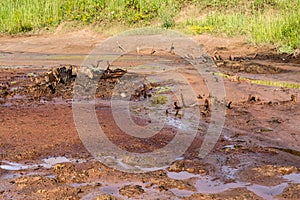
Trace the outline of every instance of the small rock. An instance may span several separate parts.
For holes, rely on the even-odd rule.
[[[203,99],[203,97],[199,94],[197,97],[197,99]]]
[[[117,198],[113,196],[108,194],[103,194],[105,195],[101,195],[94,198],[94,200],[119,200]]]
[[[285,199],[299,199],[300,197],[300,184],[288,184],[290,185],[286,188],[284,190],[280,195],[280,197],[283,197]]]
[[[123,98],[125,98],[127,96],[126,93],[123,92],[119,95]]]
[[[210,109],[210,103],[208,99],[205,99],[204,105],[205,111],[211,110]]]
[[[254,96],[250,94],[248,97],[248,100],[246,101],[251,102],[255,102],[260,101],[260,98],[256,96]]]
[[[168,188],[165,187],[167,186],[161,185],[158,186],[159,191],[168,191]]]
[[[297,58],[300,57],[300,49],[296,49],[293,54],[293,58]]]
[[[144,188],[143,190],[142,186],[136,185],[126,185],[119,190],[119,191],[121,195],[126,196],[130,198],[131,197],[138,196],[144,193]]]
[[[186,171],[190,173],[194,173],[195,171],[195,169],[193,168],[187,168]]]
[[[168,170],[171,171],[175,172],[179,172],[184,170],[184,162],[180,161],[175,161],[175,162],[171,164]]]
[[[45,190],[38,190],[37,193],[45,193],[47,191]]]
[[[296,103],[297,99],[297,95],[291,95],[291,101]]]

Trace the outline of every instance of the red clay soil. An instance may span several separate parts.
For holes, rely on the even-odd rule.
[[[106,166],[95,159],[84,146],[77,132],[73,117],[71,93],[68,93],[74,82],[70,81],[69,85],[61,84],[53,94],[45,92],[45,88],[28,90],[41,84],[33,79],[50,73],[53,67],[81,64],[85,56],[99,43],[106,38],[100,35],[87,30],[77,32],[24,37],[0,37],[0,184],[0,199],[181,199],[300,199],[300,104],[296,97],[300,97],[300,58],[289,55],[279,55],[272,46],[254,46],[246,43],[243,38],[224,38],[202,35],[193,38],[203,45],[221,72],[230,76],[223,79],[225,87],[227,103],[231,102],[226,111],[226,120],[220,138],[211,152],[204,158],[200,159],[197,154],[210,120],[210,113],[205,111],[205,100],[211,98],[203,81],[191,71],[181,71],[184,76],[195,89],[198,99],[194,99],[202,113],[200,118],[202,127],[198,132],[194,141],[183,155],[181,160],[174,161],[167,169],[138,174],[122,172]],[[98,103],[96,107],[97,116],[108,138],[124,150],[140,153],[163,147],[176,135],[176,128],[170,125],[160,134],[148,139],[138,139],[124,135],[114,120],[110,103]],[[105,102],[111,94],[109,90],[118,82],[118,78],[111,81],[103,80],[98,91],[98,97],[102,98],[101,102]],[[286,82],[295,87],[266,86],[250,83],[250,79],[268,80],[274,82]],[[149,99],[159,87],[163,88],[170,85],[166,82],[146,88],[136,88],[138,92],[146,90]],[[133,120],[140,125],[146,125],[152,122],[133,113]],[[147,113],[150,108],[140,107],[133,112]],[[166,106],[173,116],[173,102],[167,102]],[[47,158],[52,158],[57,161],[46,166]],[[117,63],[120,68],[127,66],[125,61]],[[144,97],[140,94],[135,101],[143,101]],[[163,56],[176,60],[167,52]],[[184,113],[186,108],[181,108],[180,112]],[[175,120],[182,120],[177,115]]]

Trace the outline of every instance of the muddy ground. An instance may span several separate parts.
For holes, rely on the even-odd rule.
[[[198,77],[186,61],[172,53],[157,50],[154,55],[151,49],[146,49],[139,52],[131,52],[136,58],[136,67],[143,64],[142,57],[158,62],[166,59],[172,67],[165,70],[171,74],[179,70],[194,88],[197,98],[189,100],[197,106],[191,108],[181,107],[183,102],[171,94],[170,89],[178,88],[182,83],[167,81],[151,81],[155,75],[142,74],[146,81],[141,85],[134,85],[127,81],[124,87],[134,87],[134,92],[130,94],[120,93],[120,98],[129,94],[132,105],[131,114],[135,122],[140,125],[152,123],[146,116],[147,112],[156,110],[159,115],[170,115],[171,121],[162,132],[148,139],[141,139],[125,136],[117,126],[112,115],[112,109],[109,103],[113,89],[119,83],[122,75],[137,76],[128,60],[118,60],[103,71],[104,75],[98,83],[96,97],[99,101],[95,107],[98,118],[108,138],[124,150],[141,153],[149,152],[162,147],[172,140],[180,124],[185,122],[189,109],[200,109],[200,127],[198,131],[195,140],[184,154],[165,169],[144,173],[126,173],[106,166],[95,159],[87,150],[79,138],[74,122],[72,108],[72,99],[74,82],[83,59],[104,37],[87,30],[77,32],[52,34],[39,36],[10,37],[6,36],[0,38],[0,199],[300,199],[300,99],[300,57],[289,55],[279,55],[273,46],[256,46],[247,44],[243,38],[222,38],[205,35],[194,37],[196,41],[203,45],[221,72],[216,77],[223,77],[226,93],[227,108],[225,125],[215,147],[205,158],[201,159],[197,156],[210,120],[210,107],[211,97],[205,84],[205,77]],[[180,104],[177,108],[172,104],[176,101]],[[167,102],[166,96],[172,100]]]

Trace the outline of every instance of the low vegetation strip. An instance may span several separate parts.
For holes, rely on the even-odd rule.
[[[220,34],[226,34],[227,36],[246,35],[251,42],[262,44],[263,43],[271,43],[277,45],[281,52],[290,53],[295,49],[300,48],[300,0],[252,0],[248,1],[226,0],[133,0],[116,0],[114,1],[104,0],[17,0],[0,0],[0,32],[12,34],[35,31],[46,28],[54,28],[64,22],[79,22],[80,24],[87,25],[91,24],[95,27],[104,27],[109,28],[120,24],[126,28],[134,27],[157,26],[182,30],[191,34],[200,34],[206,32]]]
[[[248,82],[252,84],[262,85],[267,86],[279,87],[293,89],[300,89],[300,84],[295,83],[291,83],[279,81],[267,80],[253,79],[247,78],[240,76],[232,76],[222,73],[214,73],[215,76],[219,76],[225,78],[226,78],[233,81],[243,81]]]
[[[186,18],[182,24],[183,27],[188,27],[188,30],[196,34],[200,34],[204,32],[208,32],[221,34],[225,34],[231,36],[242,35],[246,35],[251,42],[262,44],[267,43],[271,43],[277,45],[282,53],[292,53],[293,49],[300,48],[300,0],[293,1],[285,0],[257,0],[246,2],[244,1],[220,1],[210,1],[216,3],[209,6],[202,6],[203,12],[202,18],[198,19],[193,16]],[[221,2],[225,3],[222,8]]]

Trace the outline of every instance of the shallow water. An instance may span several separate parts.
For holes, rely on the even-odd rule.
[[[284,175],[283,177],[284,179],[292,183],[299,184],[300,184],[300,174],[296,173],[290,173],[292,174]]]
[[[81,159],[71,159],[61,156],[58,157],[50,157],[42,159],[42,163],[38,164],[23,164],[0,160],[0,163],[4,163],[0,165],[0,167],[1,169],[9,171],[15,171],[31,169],[43,167],[44,168],[50,168],[57,164],[62,163],[69,163],[67,162],[78,163],[85,162],[85,160]]]
[[[123,161],[122,159],[111,157],[113,156],[106,156],[105,159],[107,161],[109,160],[110,163],[113,162],[117,165],[122,169],[124,170],[146,172],[155,171],[164,170],[170,166],[167,165],[159,167],[143,167],[134,165],[130,165],[124,162]]]
[[[83,200],[85,200],[96,199],[94,198],[100,195],[107,194],[108,194],[112,195],[121,199],[133,199],[131,198],[127,198],[126,196],[122,196],[119,191],[120,189],[126,185],[138,185],[142,186],[145,191],[145,193],[149,190],[153,190],[152,188],[148,189],[146,189],[144,184],[141,184],[137,182],[132,182],[114,183],[108,183],[106,182],[95,191],[88,194],[80,198]],[[95,185],[98,183],[93,183],[89,185]]]
[[[180,172],[167,172],[167,176],[172,179],[179,180],[183,180],[191,178],[198,178],[201,176],[199,175],[194,174],[184,171]]]
[[[179,189],[175,188],[173,188],[169,190],[171,191],[171,192],[178,197],[186,197],[190,196],[195,193],[194,191],[184,190]]]
[[[247,187],[248,190],[253,192],[257,195],[267,200],[275,199],[274,195],[275,196],[281,194],[283,191],[288,185],[287,183],[281,183],[281,184],[274,186],[265,186],[254,184],[250,186]]]
[[[222,147],[224,148],[222,149],[231,149],[231,150],[235,149],[235,145],[226,145]]]
[[[50,168],[55,165],[61,163],[65,163],[72,162],[71,160],[65,157],[51,157],[43,159],[42,160],[44,163],[40,165],[43,166],[45,168]]]
[[[228,183],[225,183],[218,179],[216,179],[210,176],[206,176],[196,175],[191,173],[185,172],[168,172],[168,177],[173,179],[182,180],[192,178],[196,178],[197,180],[195,186],[197,191],[195,192],[187,190],[174,189],[170,189],[175,195],[181,197],[185,197],[190,196],[195,193],[210,194],[214,194],[223,192],[229,189],[242,188],[246,187],[248,190],[265,199],[275,199],[275,196],[281,194],[288,185],[288,183],[300,183],[300,174],[294,173],[287,175],[281,176],[287,181],[275,186],[266,186],[255,184],[244,182],[236,181]],[[226,166],[222,166],[222,170],[224,174],[227,178],[234,179],[236,178],[235,173],[239,170]]]
[[[0,165],[0,168],[5,170],[12,171],[24,170],[29,169],[36,167],[38,166],[36,165],[28,165],[22,164],[11,162],[5,161],[1,161],[1,163],[4,163]]]
[[[203,176],[205,177],[201,177],[198,181],[197,179],[196,186],[197,190],[199,193],[208,194],[213,194],[223,192],[228,189],[240,188],[244,187],[248,185],[248,183],[240,182],[225,183],[219,180],[215,180],[215,179],[209,176]]]
[[[232,180],[232,182],[224,182],[219,179],[206,175],[204,176],[197,174],[190,173],[185,171],[177,172],[172,172],[166,171],[169,178],[177,180],[184,180],[191,179],[195,180],[195,185],[196,191],[173,188],[169,190],[178,197],[186,197],[196,193],[209,194],[214,194],[223,192],[229,189],[242,188],[246,188],[264,199],[275,199],[275,196],[280,194],[288,187],[289,183],[300,184],[300,173],[293,173],[286,175],[281,176],[285,181],[277,185],[273,186],[267,186],[245,182],[235,181],[237,179],[236,174],[238,171],[238,169],[223,165],[221,169],[225,178]],[[0,168],[4,170],[8,171],[8,173],[2,175],[0,179],[10,179],[17,178],[23,176],[37,175],[51,178],[55,178],[55,176],[51,174],[36,172],[18,173],[10,173],[13,171],[28,170],[42,167],[47,169],[52,167],[57,164],[62,163],[73,163],[86,162],[86,160],[81,159],[77,159],[67,158],[63,156],[57,157],[50,157],[42,159],[42,164],[23,164],[6,161],[1,161]],[[151,190],[157,190],[154,188],[145,189],[144,184],[138,183],[114,183],[88,182],[86,183],[79,183],[71,184],[72,187],[79,187],[91,185],[95,185],[99,184],[99,190],[96,194],[109,194],[117,196],[120,196],[119,189],[126,184],[132,184],[143,185],[144,191]],[[101,187],[100,184],[104,184]]]
[[[119,195],[119,186],[113,185],[108,185],[110,186],[105,186],[100,188],[100,190],[102,193],[114,195]]]
[[[230,167],[228,166],[223,166],[222,165],[221,170],[224,176],[229,179],[234,179],[236,178],[236,174],[239,170],[240,169]]]

